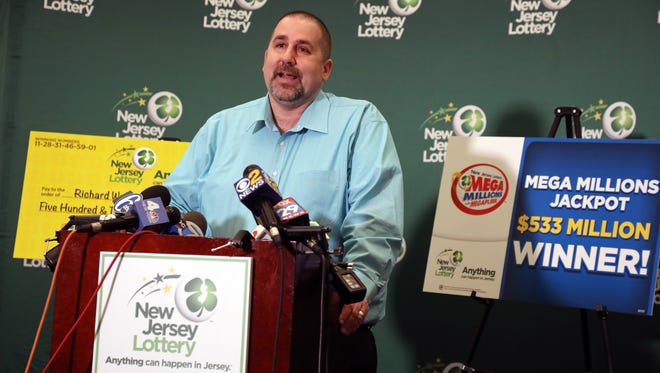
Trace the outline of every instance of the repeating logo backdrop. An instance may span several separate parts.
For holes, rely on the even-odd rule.
[[[29,133],[37,131],[151,139],[174,137],[188,142],[207,117],[217,111],[265,94],[261,65],[266,42],[278,15],[300,7],[321,15],[333,34],[334,69],[325,90],[336,94],[367,99],[375,103],[389,121],[404,169],[407,252],[391,278],[387,319],[374,329],[378,340],[381,372],[441,371],[448,362],[465,360],[482,308],[469,298],[421,292],[438,192],[450,136],[493,136],[546,137],[558,105],[580,108],[584,139],[660,139],[657,66],[660,56],[660,5],[654,0],[622,1],[514,0],[501,1],[341,0],[238,0],[154,1],[100,0],[42,1],[11,0],[0,3],[0,21],[4,30],[0,38],[0,124],[2,147],[0,158],[0,211],[6,222],[0,229],[0,303],[0,326],[14,337],[10,347],[0,351],[0,364],[12,372],[23,371],[51,275],[39,259],[13,259]],[[575,311],[507,301],[496,304],[474,362],[483,370],[514,372],[550,372],[579,370],[583,364]],[[617,362],[627,370],[658,370],[658,318],[612,314],[610,331]],[[605,370],[597,320],[593,319],[594,370]],[[466,261],[464,253],[457,250],[442,255],[448,269]],[[49,350],[47,330],[38,347],[37,361],[46,359]],[[148,168],[150,157],[144,152],[137,162]],[[476,267],[470,276],[490,276]],[[470,227],[464,234],[480,231],[480,227]],[[604,158],[602,163],[617,162],[616,158]]]

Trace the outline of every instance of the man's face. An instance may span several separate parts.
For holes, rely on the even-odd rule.
[[[274,29],[271,39],[264,55],[264,61],[262,69],[266,85],[272,99],[281,104],[292,108],[307,104],[312,101],[330,75],[332,64],[332,59],[324,59],[321,42],[322,34],[317,24],[311,20],[300,16],[288,16],[281,20]]]

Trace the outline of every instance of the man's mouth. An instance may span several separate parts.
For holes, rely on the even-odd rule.
[[[291,71],[281,70],[275,73],[276,77],[285,79],[292,80],[296,79],[300,76],[296,73],[298,72]]]

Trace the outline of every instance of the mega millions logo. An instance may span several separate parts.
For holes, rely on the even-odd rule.
[[[512,0],[510,4],[510,12],[515,16],[515,20],[508,23],[508,35],[552,35],[556,27],[557,18],[559,11],[565,8],[572,0],[538,0],[534,1],[518,0]]]
[[[474,215],[483,215],[492,212],[498,208],[504,203],[509,191],[509,181],[504,172],[496,166],[491,164],[482,163],[471,165],[452,175],[451,196],[454,205],[460,210],[467,214]]]
[[[43,0],[43,9],[48,10],[81,15],[86,17],[90,17],[94,9],[94,0]]]
[[[358,15],[368,17],[363,23],[358,25],[357,36],[363,38],[383,38],[400,40],[405,30],[405,25],[407,17],[415,13],[421,6],[422,0],[389,0],[388,5],[375,5],[368,2],[360,2],[358,8]]]
[[[632,105],[623,101],[619,101],[609,104],[605,103],[601,98],[596,104],[590,104],[586,109],[582,109],[581,119],[582,131],[582,138],[593,139],[598,139],[603,138],[603,134],[611,139],[624,139],[630,136],[635,128],[636,124],[636,113]]]
[[[485,131],[487,122],[486,114],[480,107],[473,105],[467,105],[460,107],[456,107],[454,103],[450,102],[447,106],[442,106],[438,109],[429,111],[429,116],[424,120],[420,126],[423,131],[424,140],[428,141],[432,144],[423,151],[422,158],[423,163],[444,163],[448,138],[453,135],[462,136],[480,136]]]
[[[203,17],[203,22],[202,27],[208,29],[212,29],[232,31],[247,33],[250,28],[253,11],[258,10],[266,4],[268,0],[204,0],[204,5],[211,8],[209,13]]]
[[[124,92],[121,99],[115,104],[112,110],[115,112],[115,121],[126,127],[115,133],[116,138],[117,137],[156,139],[163,137],[166,128],[175,124],[180,120],[183,112],[183,106],[181,101],[177,95],[169,91],[151,92],[146,86],[140,91],[134,91],[130,94]]]

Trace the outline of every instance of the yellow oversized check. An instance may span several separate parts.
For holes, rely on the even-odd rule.
[[[161,184],[172,171],[187,148],[189,142],[178,142],[31,131],[30,135],[13,258],[43,259],[46,238],[52,237],[67,223],[70,215],[101,215],[112,214],[113,199],[128,192],[140,193],[148,187]]]

